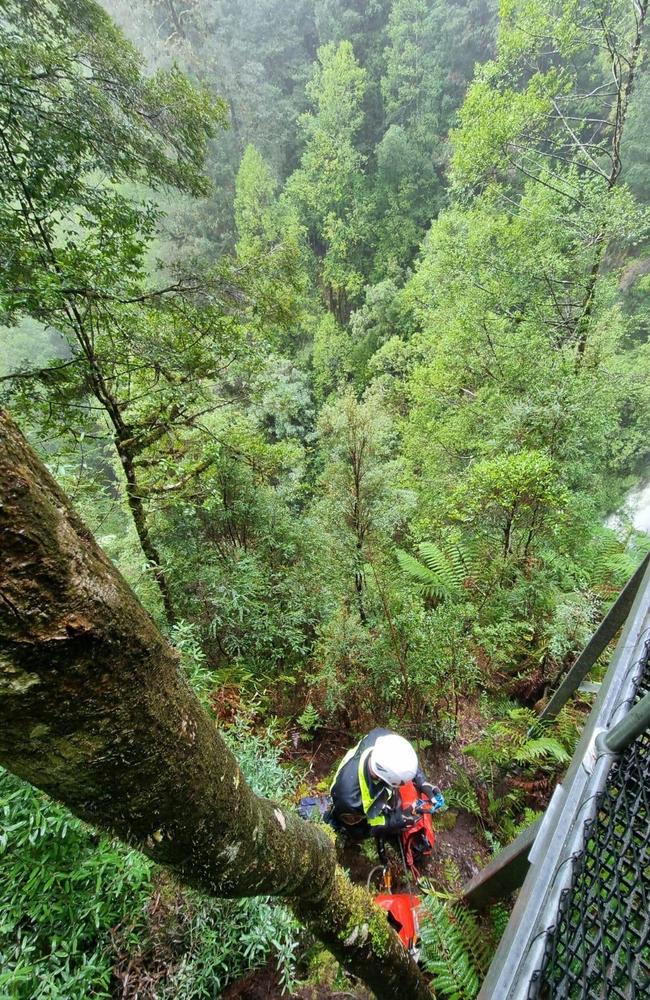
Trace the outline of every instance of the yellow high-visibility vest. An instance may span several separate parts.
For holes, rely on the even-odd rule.
[[[382,786],[376,796],[372,795],[365,771],[365,763],[373,748],[369,747],[360,756],[358,768],[358,777],[361,794],[363,810],[368,824],[372,826],[382,826],[386,824],[386,815],[381,811],[375,816],[370,815],[372,809],[384,793],[384,787]],[[330,789],[330,793],[342,769],[354,756],[359,748],[361,741],[348,751],[342,759],[336,772]]]

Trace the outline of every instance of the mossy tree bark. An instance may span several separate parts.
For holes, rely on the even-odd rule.
[[[254,795],[211,719],[202,708],[179,669],[176,655],[75,513],[70,504],[10,419],[0,411],[0,764],[65,803],[77,816],[138,846],[155,861],[174,870],[182,881],[214,895],[233,897],[262,894],[284,897],[301,918],[349,970],[362,979],[379,998],[405,997],[428,1000],[432,997],[416,966],[365,891],[351,884],[336,863],[332,841],[318,826],[305,823],[280,806]]]

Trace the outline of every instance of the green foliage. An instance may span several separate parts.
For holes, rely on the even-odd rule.
[[[236,178],[234,209],[237,236],[236,253],[240,267],[249,269],[253,280],[250,286],[250,293],[258,304],[267,302],[271,310],[292,318],[297,314],[306,279],[303,260],[302,231],[295,213],[287,202],[279,200],[276,182],[263,158],[253,146],[248,146],[243,155]]]
[[[496,766],[508,768],[516,765],[533,766],[537,769],[545,769],[553,771],[570,760],[570,754],[562,742],[548,731],[551,722],[545,727],[547,731],[542,735],[532,738],[528,737],[527,732],[537,720],[534,711],[523,708],[515,708],[508,712],[507,718],[491,723],[480,740],[466,747],[464,751],[473,757],[486,770]]]
[[[597,116],[606,119],[615,103],[614,95],[604,85],[612,59],[625,58],[627,72],[634,72],[633,51],[637,28],[632,10],[626,2],[590,5],[581,3],[515,2],[501,6],[497,59],[485,65],[470,89],[461,114],[461,129],[454,137],[456,149],[454,166],[457,180],[475,184],[487,176],[502,175],[513,168],[537,177],[545,164],[557,179],[558,194],[565,190],[561,179],[564,162],[574,163],[585,174],[607,182],[608,172],[597,161],[612,135],[591,135],[588,119]]]
[[[560,662],[573,650],[584,648],[595,629],[599,609],[596,596],[588,591],[569,595],[563,600],[559,600],[547,628],[548,654]],[[596,578],[603,579],[602,570]]]
[[[3,819],[0,840],[1,904],[0,937],[0,987],[3,996],[17,1000],[30,1000],[36,982],[39,997],[84,1000],[89,996],[111,998],[116,946],[135,956],[151,935],[147,910],[154,890],[155,866],[138,852],[99,835],[49,798],[5,772],[0,772],[0,808]],[[163,996],[196,1000],[215,988],[220,990],[250,968],[262,965],[273,955],[286,988],[292,985],[298,927],[288,911],[265,897],[242,900],[208,900],[188,891],[180,899],[181,924],[174,932],[178,938]],[[281,747],[272,728],[263,734],[254,733],[247,722],[240,718],[226,737],[256,793],[283,801],[295,790],[295,778],[280,763]],[[193,679],[203,684],[201,662],[189,626],[180,623],[175,634]]]
[[[317,399],[322,401],[346,383],[352,371],[352,347],[349,334],[337,322],[334,316],[328,313],[321,319],[314,333],[312,361],[313,365],[314,393]]]
[[[378,248],[375,266],[380,273],[389,273],[410,262],[431,219],[435,217],[443,201],[443,172],[448,155],[447,136],[474,70],[474,65],[491,54],[494,8],[481,0],[464,3],[415,0],[395,0],[391,6],[388,25],[385,70],[381,83],[387,129],[376,149],[377,175],[375,186],[375,211]]]
[[[189,939],[194,943],[165,983],[159,994],[161,1000],[194,1000],[218,994],[250,969],[264,966],[273,957],[282,986],[288,993],[294,985],[298,926],[289,911],[275,904],[267,897],[259,896],[240,900],[200,901],[187,928]]]
[[[476,791],[471,781],[467,775],[459,774],[457,780],[450,787],[445,789],[445,800],[449,808],[454,808],[461,809],[479,818],[481,817],[481,810]]]
[[[309,740],[313,737],[314,733],[319,727],[321,719],[320,714],[310,701],[302,712],[298,717],[296,721],[301,730]]]
[[[12,122],[0,155],[0,213],[4,213],[0,253],[10,264],[3,269],[2,308],[10,320],[29,316],[60,331],[67,343],[66,361],[19,374],[6,385],[13,409],[26,414],[42,433],[69,440],[85,435],[110,441],[120,462],[123,488],[143,551],[170,619],[175,613],[150,520],[150,505],[156,496],[176,491],[206,468],[201,418],[220,406],[218,387],[229,398],[233,388],[223,380],[246,376],[261,363],[262,348],[294,314],[297,277],[295,239],[272,254],[259,242],[243,240],[244,261],[195,262],[152,274],[151,249],[162,215],[159,203],[170,188],[197,195],[208,189],[202,168],[208,142],[225,119],[225,105],[194,86],[175,68],[146,76],[139,58],[102,10],[90,0],[74,5],[63,2],[32,6],[36,16],[27,18],[23,4],[8,5],[1,39],[10,72],[0,88],[0,101]],[[270,273],[283,293],[268,297]]]
[[[207,142],[224,119],[224,106],[174,70],[144,77],[140,59],[99,6],[91,0],[71,4],[63,0],[46,4],[6,3],[1,56],[8,73],[0,90],[4,116],[14,108],[1,157],[2,253],[10,265],[3,282],[3,306],[9,314],[22,313],[45,319],[72,293],[93,286],[97,292],[115,293],[115,282],[125,291],[137,273],[144,243],[150,235],[157,213],[150,200],[127,200],[117,186],[118,181],[145,181],[148,187],[170,186],[196,193],[206,189],[202,169]],[[38,239],[30,219],[40,218]],[[80,128],[67,129],[68,121],[80,122]],[[23,205],[22,213],[10,208],[17,202]],[[34,67],[42,67],[42,72],[31,75]]]
[[[374,285],[366,286],[364,304],[352,313],[349,326],[350,330],[352,371],[359,388],[365,388],[370,379],[370,367],[378,351],[395,336],[407,336],[410,332],[408,310],[403,301],[401,290],[393,279],[387,279]]]
[[[534,711],[520,707],[510,708],[506,710],[505,716],[490,723],[481,737],[464,748],[463,752],[477,763],[476,773],[460,771],[446,798],[450,804],[465,809],[480,820],[489,845],[495,852],[512,840],[539,816],[538,807],[548,794],[559,771],[569,763],[582,727],[582,715],[570,706],[565,706],[556,719],[540,724]],[[529,733],[534,723],[535,731]]]
[[[471,910],[461,903],[445,904],[432,892],[427,892],[423,903],[424,917],[421,927],[421,938],[422,946],[421,959],[426,971],[431,974],[433,987],[437,995],[455,1000],[475,1000],[487,971],[495,947],[499,939],[497,934],[503,927],[502,908],[492,911],[481,923]]]
[[[512,454],[503,454],[494,458],[477,461],[470,467],[464,481],[454,492],[451,499],[452,510],[451,517],[471,526],[482,533],[492,525],[502,541],[504,557],[515,551],[526,557],[535,536],[560,517],[567,505],[569,499],[550,457],[540,452],[530,450]]]
[[[281,763],[285,741],[277,729],[277,725],[271,722],[263,732],[255,731],[246,716],[240,715],[235,720],[233,724],[224,734],[225,738],[236,757],[248,782],[256,794],[279,801],[289,802],[296,790],[297,779],[295,773]]]
[[[472,575],[472,556],[458,544],[449,546],[444,552],[432,542],[421,542],[417,547],[423,561],[418,560],[401,550],[397,550],[396,554],[399,565],[405,574],[418,584],[420,590],[424,596],[441,600],[457,597],[461,594],[464,581]]]
[[[647,464],[650,423],[647,276],[646,66],[633,80],[636,27],[629,2],[505,0],[494,49],[496,4],[486,0],[255,0],[184,4],[184,11],[161,0],[105,0],[145,53],[148,65],[91,0],[9,1],[2,24],[4,144],[0,156],[2,390],[93,532],[155,614],[161,614],[156,581],[162,566],[177,617],[170,632],[183,668],[206,708],[220,685],[254,713],[294,719],[306,735],[333,721],[351,731],[387,721],[434,748],[457,738],[466,702],[478,695],[488,723],[447,799],[477,817],[495,850],[529,822],[573,749],[582,720],[569,710],[530,739],[532,716],[515,698],[533,702],[582,644],[648,547],[625,521],[604,527]],[[47,996],[106,996],[115,957],[143,966],[162,949],[150,903],[157,874],[136,856],[93,834],[43,798],[12,785],[7,799],[9,843],[1,858],[6,904],[0,922],[1,989],[25,998],[35,977]],[[297,933],[288,912],[266,899],[218,903],[182,894],[180,920],[165,924],[175,942],[162,997],[213,995],[252,964],[276,955],[287,987],[291,980]],[[474,996],[486,962],[469,915],[432,906],[428,961],[440,996]],[[294,788],[278,729],[240,718],[226,736],[258,792],[289,799]]]
[[[367,84],[367,72],[357,63],[351,43],[343,40],[339,45],[330,44],[319,48],[317,63],[307,89],[313,110],[302,116],[301,122],[306,140],[300,166],[288,183],[289,197],[297,203],[322,263],[322,280],[327,290],[328,304],[338,320],[346,320],[349,313],[349,303],[357,298],[363,286],[362,264],[363,254],[363,168],[365,157],[355,143],[363,121],[363,100]]]
[[[195,625],[180,618],[171,628],[171,641],[181,654],[181,662],[190,683],[204,707],[208,707],[210,703],[209,699],[215,688],[215,679],[214,672],[206,665],[207,657],[200,644]]]
[[[0,848],[1,889],[0,956],[0,987],[2,995],[21,1000],[34,996],[33,987],[37,981],[40,997],[83,1000],[90,995],[109,998],[112,963],[109,948],[109,929],[122,920],[130,920],[136,928],[143,926],[145,903],[151,888],[152,864],[138,853],[95,834],[65,809],[3,771],[0,776],[0,802],[3,818]]]

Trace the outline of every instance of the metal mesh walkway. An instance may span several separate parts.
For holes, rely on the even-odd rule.
[[[542,967],[533,974],[528,994],[529,1000],[625,1000],[650,997],[650,733],[638,737],[612,765],[604,790],[597,795],[598,807],[595,816],[584,823],[584,846],[569,859],[572,870],[570,885],[561,893],[557,924],[547,929]],[[636,701],[650,690],[650,644],[647,644],[636,683]]]
[[[480,908],[520,887],[512,914],[479,993],[478,1000],[650,1000],[650,557],[646,557],[573,667],[550,702],[556,711],[570,697],[613,635],[614,625],[622,625],[621,635],[566,774],[554,792],[540,824],[525,831],[465,887],[465,898]]]

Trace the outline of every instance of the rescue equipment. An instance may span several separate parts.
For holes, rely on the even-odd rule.
[[[405,810],[411,809],[418,817],[415,823],[401,832],[397,839],[407,880],[416,888],[421,875],[418,865],[422,859],[430,856],[435,845],[435,835],[431,815],[444,807],[444,799],[441,793],[436,793],[433,799],[419,795],[412,781],[399,788],[401,808]],[[376,904],[386,911],[389,922],[397,932],[405,948],[416,956],[419,931],[419,913],[421,902],[420,897],[414,892],[393,893],[392,888],[392,875],[387,865],[382,868],[382,891],[374,897]]]

